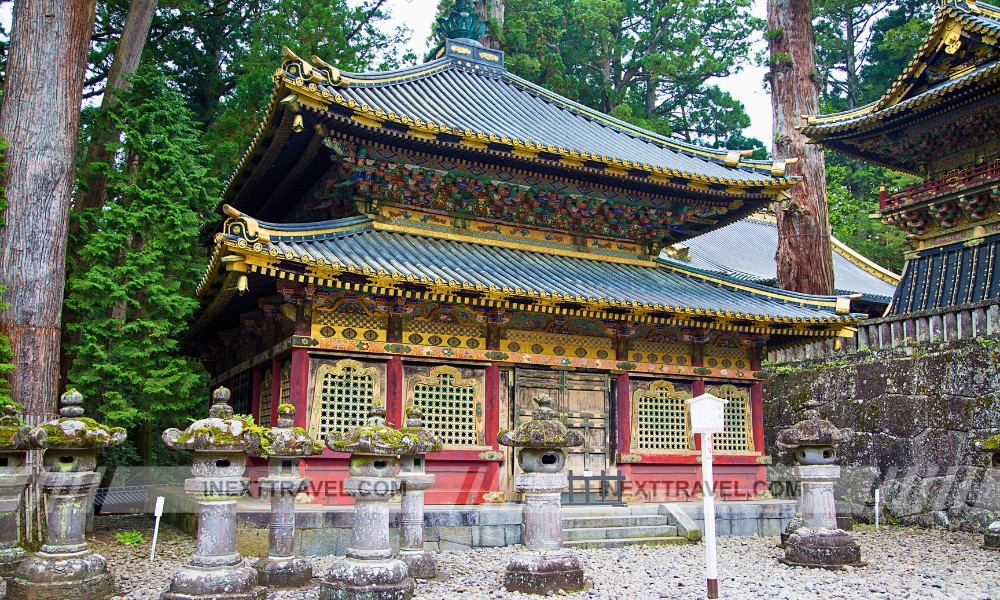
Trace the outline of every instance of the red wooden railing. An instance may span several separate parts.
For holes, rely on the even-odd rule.
[[[900,190],[891,194],[881,191],[879,199],[880,211],[885,212],[886,210],[931,199],[949,192],[979,185],[1000,179],[1000,160],[974,168]]]

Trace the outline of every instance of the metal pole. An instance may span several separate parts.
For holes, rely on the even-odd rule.
[[[707,567],[707,595],[709,599],[719,599],[716,539],[716,532],[714,490],[714,481],[712,460],[712,433],[701,433],[701,439],[704,509],[706,557]]]

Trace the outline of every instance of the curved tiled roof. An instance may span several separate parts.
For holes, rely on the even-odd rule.
[[[943,38],[950,24],[956,23],[966,30],[985,36],[1000,37],[1000,9],[984,2],[971,2],[967,0],[946,0],[939,11],[923,45],[891,87],[879,100],[855,109],[831,114],[806,116],[807,123],[798,129],[806,135],[820,139],[824,136],[857,129],[903,112],[934,106],[946,95],[988,78],[996,76],[1000,71],[1000,63],[990,62],[963,74],[946,79],[939,84],[907,97],[907,92],[923,71],[927,62],[944,42]]]
[[[422,139],[447,136],[471,145],[495,143],[523,151],[521,157],[546,153],[583,165],[594,163],[620,170],[623,174],[638,171],[665,178],[678,177],[710,184],[743,187],[788,188],[799,179],[784,176],[786,161],[756,161],[747,159],[744,152],[706,148],[645,130],[584,106],[505,71],[500,51],[489,51],[471,40],[447,40],[439,58],[418,66],[380,73],[341,73],[313,57],[319,68],[285,50],[288,58],[274,78],[308,93],[334,110],[350,112],[375,125],[391,124],[395,129]]]
[[[774,259],[778,243],[777,225],[772,221],[756,218],[747,218],[711,232],[684,241],[690,260],[680,260],[663,254],[662,259],[670,263],[722,274],[736,279],[774,286],[777,278],[777,267]],[[871,273],[875,266],[863,263],[842,244],[835,243],[833,256],[835,283],[838,292],[848,294],[860,293],[865,300],[887,305],[892,298],[896,285],[887,281],[889,274],[883,271],[878,277]]]
[[[523,297],[545,297],[605,306],[624,306],[694,314],[715,314],[791,322],[853,322],[853,316],[836,313],[837,298],[795,294],[697,271],[676,264],[623,262],[515,248],[388,230],[376,222],[361,217],[306,225],[256,224],[266,233],[267,243],[256,249],[247,244],[241,251],[302,262],[330,271],[330,278],[341,272],[363,274],[385,282],[410,282],[430,284],[443,288],[500,292]],[[243,240],[230,234],[219,234],[233,243]]]

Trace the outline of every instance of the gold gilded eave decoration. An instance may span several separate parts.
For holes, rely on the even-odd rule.
[[[635,317],[658,322],[655,313],[669,312],[678,315],[663,321],[705,325],[704,320],[689,321],[695,317],[757,322],[745,325],[715,324],[717,328],[787,333],[789,326],[805,328],[798,333],[827,337],[844,335],[843,328],[859,320],[849,315],[838,315],[831,311],[828,316],[794,317],[757,314],[693,307],[669,306],[645,302],[562,294],[555,292],[502,288],[469,282],[449,281],[380,270],[376,271],[364,265],[329,263],[321,256],[312,256],[308,253],[297,256],[290,252],[282,253],[275,246],[258,242],[249,245],[245,239],[222,236],[217,240],[223,255],[238,255],[243,257],[247,271],[309,284],[352,288],[358,291],[373,290],[394,295],[402,294],[401,284],[418,283],[426,287],[428,293],[442,299],[451,298],[457,302],[484,303],[490,305],[526,297],[532,300],[532,306],[542,309],[574,313],[578,310],[557,306],[563,302],[579,303],[587,315],[602,315],[606,318],[621,318],[621,309],[625,309]],[[718,285],[798,304],[831,309],[843,308],[843,299],[833,298],[817,300],[794,297],[777,291],[771,292],[667,265],[660,264],[658,268],[667,268]],[[345,272],[367,276],[371,282],[363,284],[346,284],[337,278]],[[286,262],[300,263],[305,267],[300,272],[291,272],[281,265]],[[454,294],[474,290],[482,293],[478,299],[463,298]],[[279,237],[280,232],[270,231],[271,240]]]

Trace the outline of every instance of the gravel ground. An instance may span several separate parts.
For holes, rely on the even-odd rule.
[[[1000,600],[1000,552],[981,550],[982,536],[936,530],[893,528],[878,531],[863,526],[854,532],[869,567],[834,571],[789,568],[777,562],[776,539],[724,537],[719,539],[720,596],[727,599],[773,598],[780,599],[823,598],[877,599],[940,598],[970,600]],[[690,545],[578,551],[591,587],[570,597],[606,600],[637,600],[667,598],[692,599],[704,598],[704,546]],[[93,547],[107,558],[120,593],[114,600],[154,600],[168,586],[171,575],[194,550],[193,539],[168,526],[161,527],[155,564],[148,564],[152,519],[140,517],[99,517]],[[532,597],[504,591],[499,585],[503,569],[517,547],[439,554],[439,569],[450,576],[446,581],[418,582],[415,598],[430,600],[470,600]],[[305,590],[269,592],[268,600],[316,600],[318,579]],[[116,541],[114,532],[130,530],[142,531],[147,543],[132,547]],[[339,558],[315,558],[316,572],[323,575]]]

